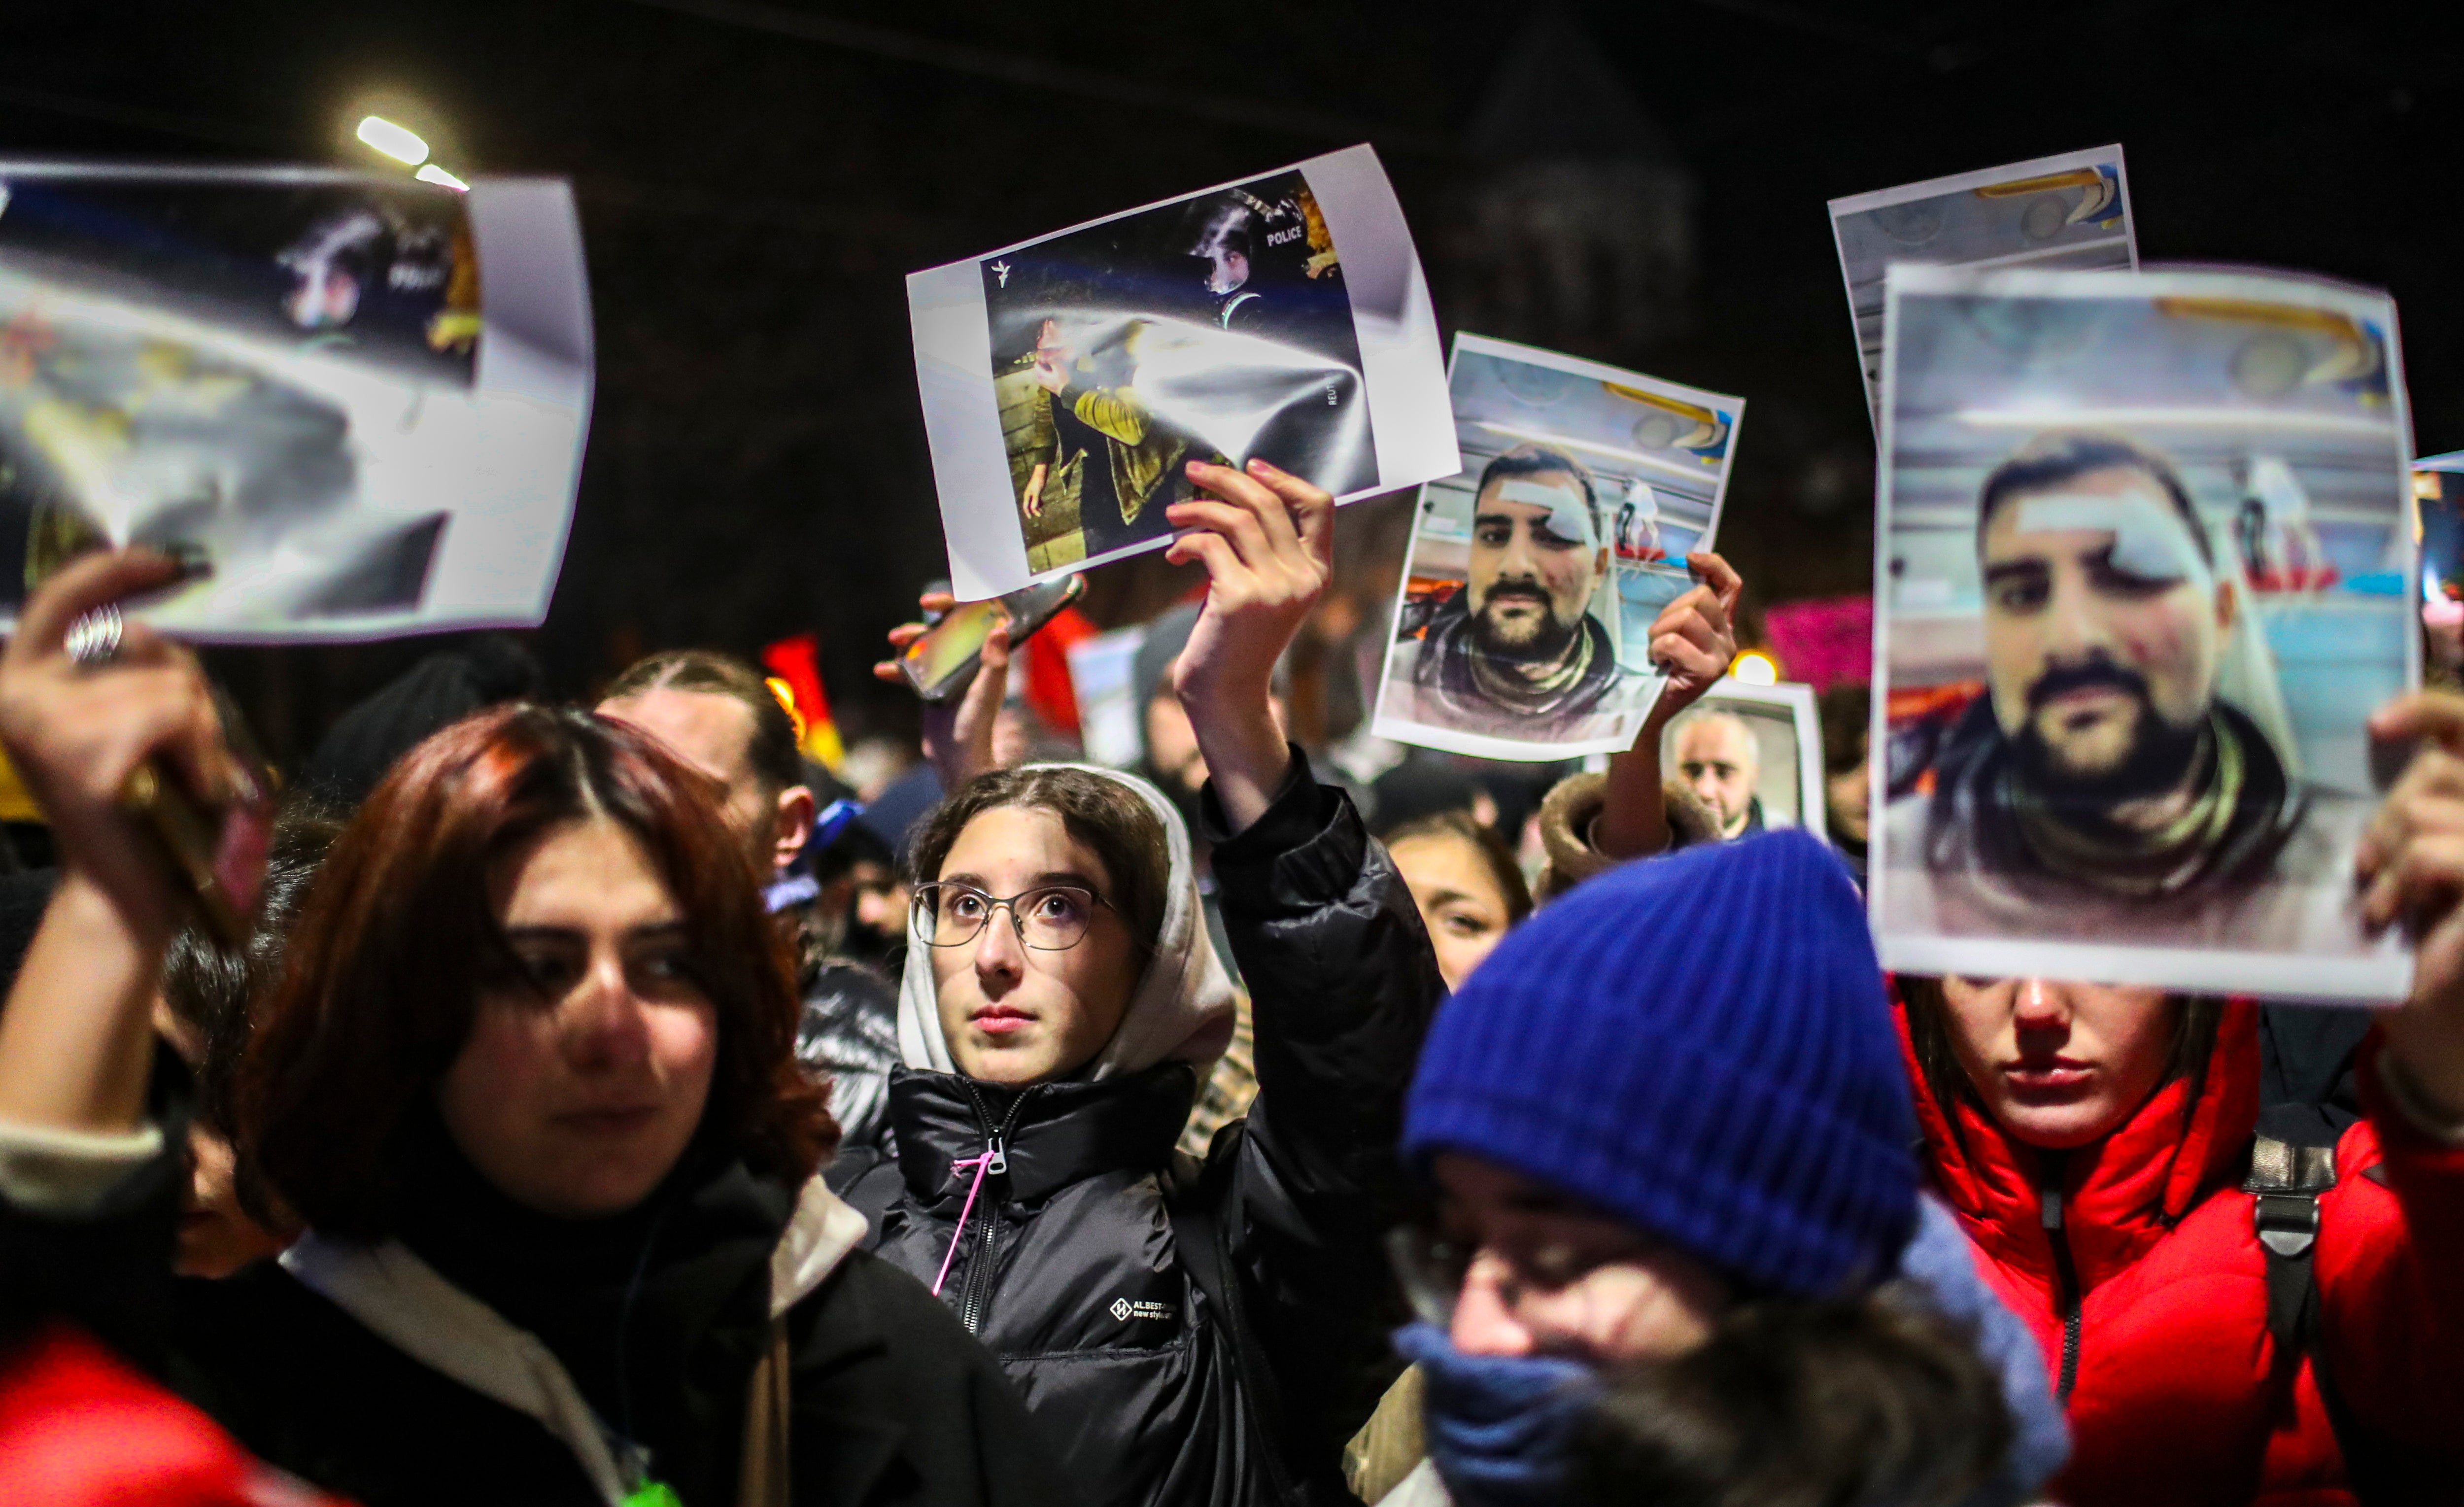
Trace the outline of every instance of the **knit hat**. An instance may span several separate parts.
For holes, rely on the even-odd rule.
[[[1817,839],[1793,829],[1625,866],[1580,886],[1509,935],[1436,1016],[1409,1096],[1403,1151],[1422,1168],[1437,1151],[1463,1151],[1522,1172],[1674,1242],[1754,1288],[1817,1297],[1862,1290],[1890,1274],[1917,1218],[1916,1126],[1879,966],[1857,893],[1837,860]]]

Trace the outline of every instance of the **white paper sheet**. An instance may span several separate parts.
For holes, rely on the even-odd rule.
[[[2136,270],[2138,262],[2122,146],[2114,144],[1835,199],[1828,205],[1858,342],[1870,413],[1879,412],[1885,271],[1893,263],[2079,270]]]
[[[1461,458],[1422,490],[1376,704],[1375,735],[1476,756],[1541,762],[1629,747],[1665,681],[1649,658],[1648,629],[1661,608],[1692,586],[1683,556],[1712,547],[1745,400],[1512,343],[1465,334],[1457,336],[1447,371]],[[1588,510],[1592,526],[1580,541],[1547,526],[1563,508]],[[1539,487],[1554,503],[1519,500],[1513,494]]]
[[[466,195],[395,176],[303,168],[213,169],[0,162],[0,615],[12,622],[29,575],[88,541],[152,543],[206,558],[213,573],[147,608],[142,616],[187,637],[225,642],[350,640],[449,628],[535,626],[545,614],[566,538],[591,400],[593,345],[579,228],[567,185],[551,179],[478,178]]]
[[[1725,678],[1669,723],[1662,735],[1661,767],[1665,778],[1688,784],[1722,821],[1724,832],[1731,838],[1783,827],[1801,827],[1821,838],[1829,836],[1822,736],[1813,686],[1793,681],[1763,686]]]
[[[952,591],[971,601],[1170,543],[1165,508],[1185,492],[1188,460],[1266,458],[1349,500],[1420,483],[1456,464],[1436,321],[1409,230],[1375,153],[1365,145],[1104,218],[908,277],[918,381],[950,558]]]
[[[2394,307],[2385,294],[2285,275],[2232,272],[2078,273],[1897,267],[1889,274],[1876,627],[1870,909],[1885,966],[1922,973],[2051,977],[2316,999],[2387,1001],[2405,992],[2411,961],[2395,939],[2364,936],[2353,901],[2353,847],[2376,804],[2365,716],[2419,680],[2409,433]],[[2143,506],[2177,521],[2201,551],[2195,568],[2167,565],[2154,541],[2125,541]]]

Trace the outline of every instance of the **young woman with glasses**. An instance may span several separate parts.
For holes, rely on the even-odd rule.
[[[877,1252],[929,1284],[1000,1360],[1088,1499],[1111,1504],[1344,1500],[1339,1452],[1394,1373],[1384,1338],[1401,1311],[1378,1241],[1404,1190],[1395,1150],[1403,1087],[1442,986],[1412,896],[1344,794],[1319,783],[1275,721],[1267,694],[1275,661],[1323,588],[1331,565],[1332,500],[1322,491],[1257,463],[1188,468],[1208,496],[1173,507],[1173,560],[1205,564],[1210,591],[1174,676],[1211,777],[1200,807],[1229,943],[1252,994],[1260,1096],[1248,1117],[1219,1133],[1202,1163],[1173,1152],[1200,1081],[1233,1032],[1235,993],[1207,939],[1186,831],[1167,797],[1134,777],[1078,765],[991,769],[988,728],[1001,700],[1008,651],[998,633],[976,683],[934,740],[952,795],[920,830],[908,858],[915,892],[890,1109],[895,1154],[844,1154],[829,1179],[873,1224]]]

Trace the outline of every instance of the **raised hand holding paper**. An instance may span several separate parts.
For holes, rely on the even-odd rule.
[[[1869,898],[1885,965],[1913,972],[2046,977],[2312,998],[2393,999],[2405,991],[2411,961],[2394,941],[2365,938],[2354,900],[2354,849],[2373,806],[2367,715],[2418,678],[2409,435],[2392,301],[2382,294],[2287,276],[2233,272],[2049,273],[1896,267],[1890,274],[1878,573],[1875,830]]]
[[[1649,659],[1649,628],[1661,609],[1692,586],[1684,556],[1711,546],[1744,404],[1736,399],[1571,357],[1466,334],[1456,339],[1448,379],[1462,453],[1455,474],[1423,487],[1374,727],[1376,735],[1471,755],[1539,761],[1628,748],[1664,682]]]
[[[1375,153],[1363,145],[909,276],[908,284],[919,381],[957,596],[970,600],[998,595],[1057,573],[1166,545],[1174,535],[1165,510],[1192,494],[1187,463],[1267,461],[1347,500],[1416,484],[1451,469],[1456,460],[1435,320],[1406,224]]]
[[[2121,145],[2116,144],[1831,200],[1829,208],[1862,363],[1870,411],[1880,414],[1885,270],[1894,263],[2075,270],[2136,269],[2138,263]]]
[[[548,180],[477,179],[467,194],[395,178],[314,169],[189,169],[0,162],[0,617],[11,622],[31,583],[92,544],[149,544],[211,568],[143,612],[156,626],[219,641],[352,639],[443,628],[535,625],[544,616],[569,522],[592,388],[590,323],[578,225],[567,186]]]

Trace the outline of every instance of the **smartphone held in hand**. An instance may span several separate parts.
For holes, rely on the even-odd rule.
[[[1007,623],[1013,649],[1084,594],[1085,577],[1075,573],[1060,581],[1034,586],[992,599],[959,604],[907,648],[898,661],[902,672],[922,700],[938,703],[960,694],[973,679],[985,642],[994,628]]]
[[[274,822],[274,778],[231,700],[218,686],[212,693],[234,770],[234,789],[228,802],[217,807],[191,793],[155,758],[138,765],[121,789],[120,805],[144,826],[167,869],[173,887],[220,943],[234,948],[245,946],[254,923]]]

